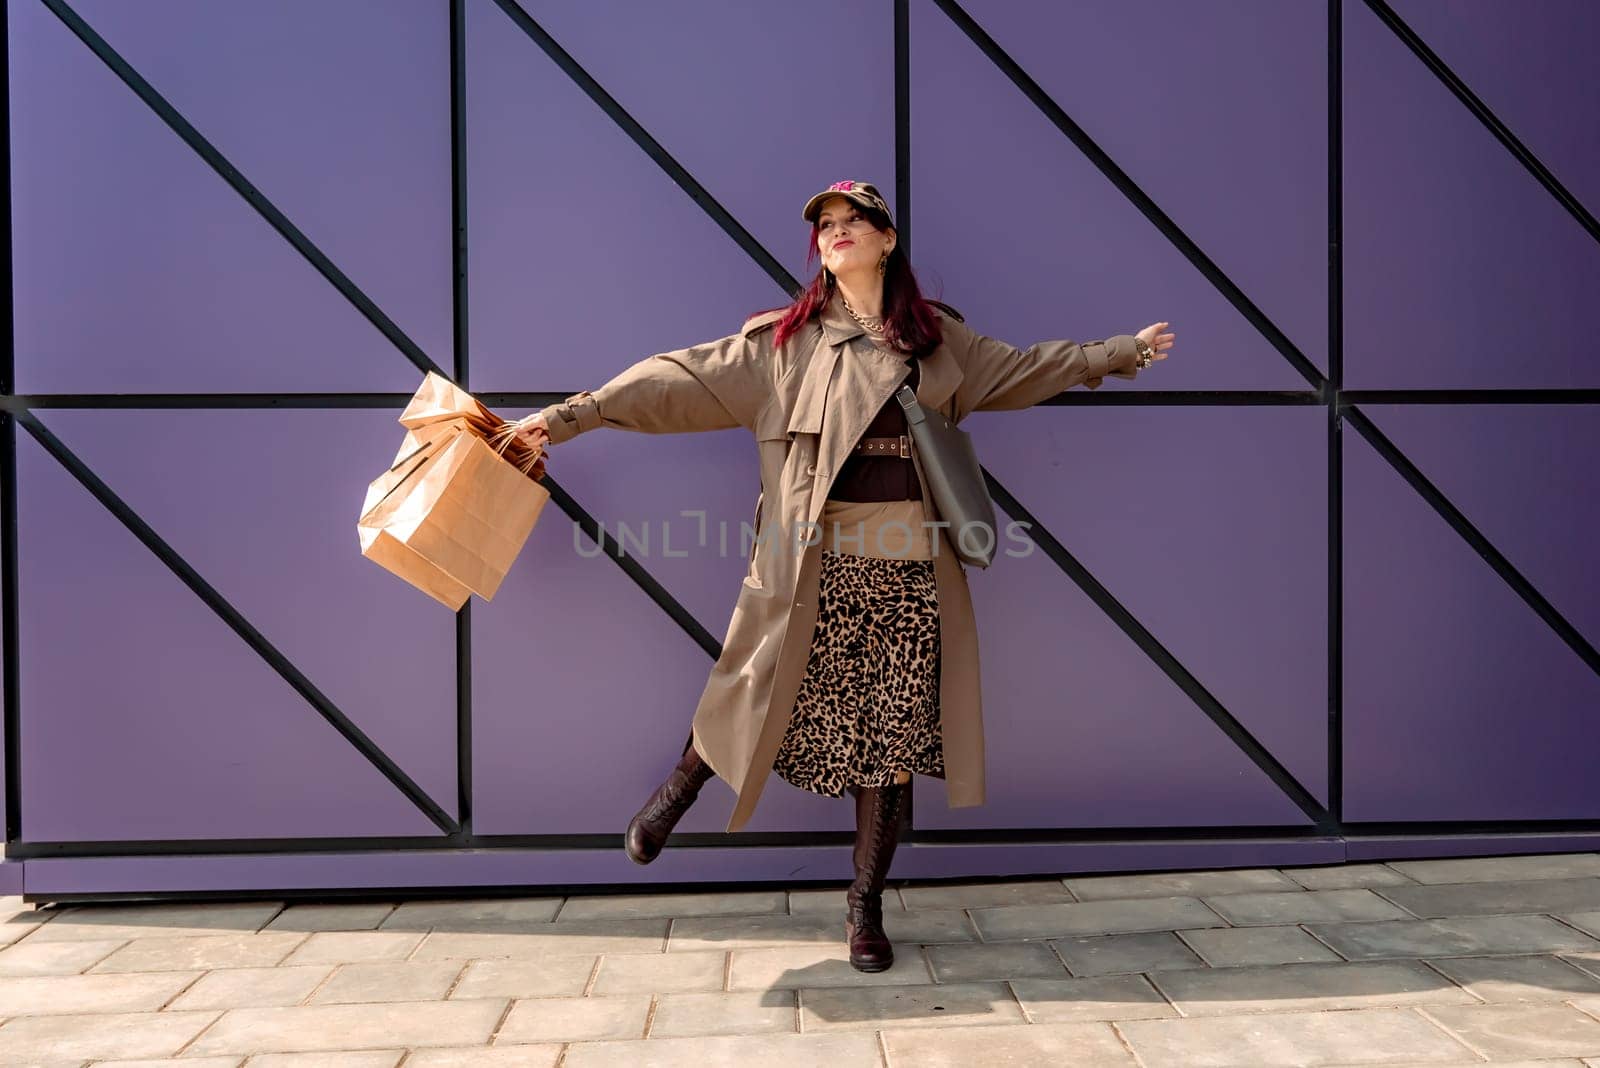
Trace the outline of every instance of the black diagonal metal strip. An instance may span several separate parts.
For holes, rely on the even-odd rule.
[[[415,343],[271,202],[63,0],[40,0],[78,37],[184,141],[232,187],[409,360],[421,371],[448,375]]]
[[[1326,390],[1325,377],[1288,337],[1241,290],[1114,160],[1093,140],[955,0],[933,0],[954,23],[1085,156],[1125,196],[1239,312],[1274,347],[1315,390]]]
[[[1539,159],[1404,21],[1384,0],[1366,0],[1367,6],[1399,39],[1493,135],[1511,154],[1595,240],[1600,241],[1600,223]]]
[[[294,665],[279,650],[99,478],[31,412],[19,412],[14,418],[82,485],[298,693],[365,758],[447,835],[460,830],[454,820]]]
[[[551,498],[607,556],[614,560],[627,576],[633,581],[694,641],[714,660],[721,657],[721,645],[691,613],[646,569],[615,540],[605,533],[603,528],[548,472],[540,483],[550,492]]]
[[[1078,559],[986,469],[986,481],[995,502],[1015,519],[1029,524],[1029,536],[1074,583],[1134,642],[1313,823],[1330,831],[1334,829],[1328,811],[1204,686]]]
[[[493,0],[519,28],[632,140],[708,215],[738,244],[786,294],[796,294],[802,286],[787,271],[725,207],[635,119],[536,21],[514,0]]]
[[[1342,415],[1401,476],[1489,565],[1592,671],[1600,674],[1600,653],[1475,526],[1358,407],[1345,406]]]

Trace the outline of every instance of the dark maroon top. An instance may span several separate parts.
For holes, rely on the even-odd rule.
[[[851,453],[841,466],[828,495],[831,499],[853,502],[873,502],[921,499],[922,495],[912,459],[895,456],[871,456]],[[863,433],[862,437],[895,437],[907,433],[907,423],[903,409],[892,393]],[[919,360],[911,359],[905,382],[915,391],[920,377]]]

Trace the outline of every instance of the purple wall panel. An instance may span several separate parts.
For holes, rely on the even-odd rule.
[[[720,641],[748,563],[748,543],[741,541],[741,524],[752,524],[760,483],[754,440],[745,429],[682,435],[652,435],[601,429],[551,451],[547,468],[612,537],[625,539],[625,548]],[[567,532],[562,554],[574,557],[574,568],[584,563],[583,554],[598,552],[586,537],[573,548],[573,522],[562,515]]]
[[[456,812],[456,686],[454,614],[359,554],[355,524],[367,483],[390,464],[404,432],[389,411],[135,411],[55,410],[44,419],[59,437],[446,811]]]
[[[1486,3],[1481,0],[1390,0],[1395,11],[1591,212],[1600,209],[1600,138],[1594,137],[1593,120],[1600,112],[1600,84],[1589,71],[1594,43],[1600,40],[1600,7],[1591,0],[1542,0],[1534,7],[1513,3]]]
[[[1600,453],[1600,415],[1592,405],[1464,405],[1362,406],[1389,437],[1445,495],[1590,643],[1600,645],[1600,544],[1595,535],[1600,522],[1600,478],[1593,461]]]
[[[809,228],[799,215],[806,198],[838,178],[874,181],[894,208],[893,5],[834,0],[796,4],[730,4],[716,0],[688,0],[662,6],[612,0],[577,5],[552,0],[523,0],[523,7],[797,278],[808,278],[820,264],[805,268]]]
[[[975,415],[968,423],[987,468],[1101,581],[1302,784],[1325,801],[1327,772],[1327,516],[1325,412],[1324,408],[1060,407]]]
[[[434,0],[282,0],[271,4],[217,4],[208,0],[77,0],[76,10],[431,357],[443,367],[451,362],[451,245],[448,9]]]
[[[912,149],[915,172],[915,260],[926,295],[948,299],[976,330],[1023,346],[1043,338],[1095,338],[1136,331],[1155,321],[1171,321],[1180,337],[1179,355],[1133,383],[1118,381],[1115,389],[1305,388],[1306,382],[977,48],[930,2],[911,8]],[[1130,58],[1127,75],[1110,76],[1110,93],[1138,74]],[[1081,58],[1068,65],[1083,70]]]
[[[28,268],[14,273],[17,388],[22,392],[187,392],[206,391],[411,390],[417,381],[414,368],[272,228],[40,3],[9,5],[12,61],[13,258]],[[283,90],[255,85],[270,105]]]
[[[990,571],[969,574],[980,633],[987,756],[988,803],[976,808],[948,809],[942,781],[918,779],[917,826],[924,828],[1071,828],[1304,823],[1304,816],[1041,551],[1026,557],[998,559]]]
[[[1600,681],[1353,429],[1344,431],[1344,662],[1345,817],[1355,821],[1597,818],[1600,811],[1591,764],[1594,709],[1600,706]]]
[[[1569,324],[1585,320],[1600,286],[1600,246],[1364,4],[1345,5],[1344,226],[1346,386],[1351,388],[1538,387],[1594,387],[1600,384],[1600,368]],[[1591,135],[1583,152],[1596,152]]]
[[[732,334],[752,312],[782,303],[785,296],[748,256],[523,33],[493,4],[468,4],[469,130],[472,163],[469,177],[472,383],[477,390],[542,390],[564,392],[595,388],[631,362],[651,354]]]
[[[1325,5],[1274,0],[1215,0],[1202,4],[1173,0],[1079,0],[1071,4],[1042,4],[1032,0],[972,0],[964,8],[1306,355],[1326,371],[1327,311],[1327,170],[1327,19]],[[1134,313],[1152,318],[1185,316],[1182,348],[1195,355],[1213,347],[1188,301],[1173,301],[1169,312],[1154,306]],[[1169,276],[1181,276],[1175,254],[1163,248],[1160,271],[1146,287],[1160,297]],[[1147,236],[1151,226],[1140,219],[1127,239]],[[1141,58],[1160,54],[1159,76]],[[928,175],[918,170],[918,194]],[[1059,192],[1036,205],[1053,204]]]
[[[33,841],[396,835],[436,835],[438,830],[27,434],[19,431],[20,657],[23,836]]]
[[[619,839],[629,819],[679,758],[712,661],[609,558],[581,559],[574,548],[571,521],[549,504],[492,604],[476,605],[473,619],[474,755],[474,830],[483,834],[540,833],[615,833]],[[832,829],[845,827],[854,816],[849,804],[808,794],[773,780],[748,828],[752,830]],[[734,795],[720,780],[708,785],[679,828],[686,831],[722,831],[732,810]],[[712,632],[720,639],[733,610],[733,589]]]

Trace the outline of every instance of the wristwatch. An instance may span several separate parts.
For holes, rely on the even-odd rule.
[[[1139,356],[1135,366],[1141,370],[1149,367],[1153,359],[1153,348],[1143,339],[1134,334],[1134,342]]]

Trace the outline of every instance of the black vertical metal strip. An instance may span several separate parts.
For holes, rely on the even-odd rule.
[[[1538,158],[1408,25],[1384,0],[1366,0],[1367,6],[1396,36],[1492,134],[1512,155],[1556,200],[1593,239],[1600,240],[1600,223]],[[1582,62],[1591,62],[1586,54]],[[1589,51],[1594,42],[1587,42]],[[1593,137],[1592,127],[1588,136]]]
[[[1340,393],[1343,373],[1342,146],[1342,0],[1328,0],[1328,303],[1327,470],[1327,619],[1327,784],[1329,812],[1336,823],[1342,820],[1343,783],[1342,682],[1343,555],[1342,544],[1342,450]]]
[[[493,0],[512,21],[632,140],[731,238],[788,294],[796,294],[801,287],[797,280],[703,186],[568,53],[514,0]]]
[[[452,206],[453,356],[457,384],[470,391],[468,215],[466,56],[465,0],[449,0],[449,17]],[[470,598],[457,612],[455,621],[457,818],[463,837],[471,838],[473,817],[472,706],[472,603]]]
[[[1344,405],[1344,417],[1430,506],[1455,530],[1592,671],[1600,675],[1600,653],[1475,526],[1381,431],[1363,411],[1352,405]]]
[[[19,412],[14,418],[82,485],[240,637],[262,659],[442,831],[449,835],[460,828],[422,789],[230,603],[75,455],[31,412]]]
[[[895,126],[895,168],[897,232],[903,254],[909,261],[912,253],[911,150],[910,110],[911,106],[909,20],[909,0],[893,0]]]
[[[540,482],[550,493],[552,501],[608,556],[694,641],[714,660],[721,656],[721,645],[692,614],[679,602],[633,557],[627,554],[620,544],[608,535],[599,524],[548,472]]]
[[[955,0],[933,0],[955,24],[1082,153],[1237,310],[1278,351],[1315,390],[1324,388],[1324,376],[1298,348],[1135,182],[1022,68]]]
[[[422,372],[446,373],[364,293],[267,198],[63,0],[40,0],[185,142],[233,188],[409,360]]]
[[[1337,832],[1326,809],[1204,686],[1101,582],[1033,515],[985,469],[986,480],[995,503],[1016,520],[1027,523],[1030,539],[1140,648],[1295,805],[1319,828],[1328,833]]]
[[[0,653],[3,657],[3,712],[5,839],[8,844],[17,842],[21,837],[20,685],[17,543],[18,535],[16,421],[9,409],[0,418],[0,631]],[[0,393],[9,398],[15,390],[15,334],[12,213],[13,209],[10,125],[9,0],[0,0],[0,149],[0,186],[4,191],[4,210],[0,214],[6,252],[3,283],[3,313],[4,350],[0,365]]]

